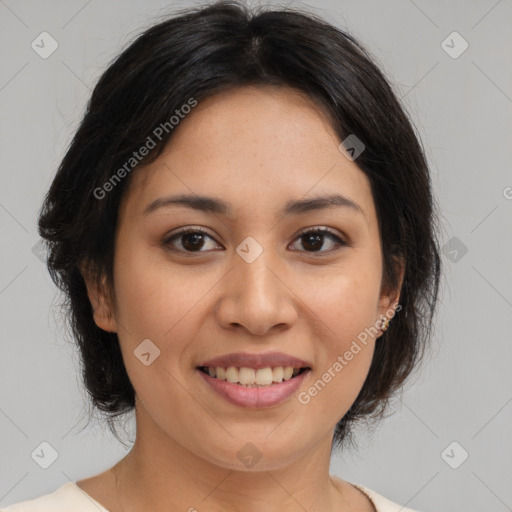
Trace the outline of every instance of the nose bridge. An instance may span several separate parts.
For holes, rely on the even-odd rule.
[[[247,237],[240,243],[236,250],[237,256],[235,259],[235,270],[240,276],[240,280],[242,291],[246,290],[252,300],[262,300],[265,304],[276,299],[275,293],[277,288],[280,288],[280,283],[275,274],[279,266],[277,262],[277,258],[275,254],[275,249],[271,247],[270,241],[272,237],[268,233],[264,240],[259,236],[261,243],[251,236]]]
[[[277,324],[291,324],[296,317],[293,301],[287,295],[290,291],[284,284],[285,279],[279,277],[282,268],[275,248],[270,246],[272,238],[271,234],[259,237],[262,243],[258,242],[255,237],[248,237],[242,241],[236,249],[233,259],[233,268],[230,274],[230,284],[225,288],[223,300],[220,300],[219,319],[225,326],[237,324],[242,325],[254,334],[263,334]]]

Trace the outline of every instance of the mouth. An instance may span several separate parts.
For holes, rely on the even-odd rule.
[[[243,366],[239,367],[233,366],[224,367],[222,366],[198,366],[197,369],[212,378],[247,388],[266,388],[280,384],[286,381],[292,380],[312,369],[307,366],[300,367],[286,366],[281,366],[258,368],[254,368]]]
[[[239,407],[248,408],[262,408],[275,407],[285,403],[303,386],[313,370],[311,363],[285,353],[279,352],[251,353],[239,352],[223,355],[212,359],[200,361],[195,368],[199,375],[207,386],[211,390],[218,396]]]

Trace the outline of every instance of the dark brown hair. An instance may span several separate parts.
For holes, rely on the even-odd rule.
[[[401,308],[376,346],[368,376],[355,402],[337,425],[332,445],[342,445],[356,420],[381,417],[394,392],[398,390],[419,361],[432,332],[431,324],[437,299],[441,265],[436,230],[437,218],[425,154],[412,124],[388,82],[367,51],[351,35],[314,15],[296,10],[260,8],[254,12],[238,1],[222,1],[187,10],[150,27],[112,62],[96,84],[83,119],[63,159],[40,212],[39,231],[48,246],[48,268],[52,278],[64,293],[73,334],[80,350],[84,383],[95,407],[105,415],[111,429],[116,417],[134,408],[134,391],[124,366],[117,335],[97,328],[79,265],[85,262],[99,283],[103,277],[113,290],[114,242],[120,201],[136,169],[99,198],[98,190],[144,145],[156,128],[168,122],[173,113],[193,97],[199,101],[222,91],[250,84],[287,86],[307,94],[328,112],[340,142],[353,133],[366,146],[355,162],[370,180],[379,223],[383,255],[383,287],[398,287],[397,257],[406,262],[400,298]],[[168,128],[144,161],[144,166],[158,157],[174,132]]]

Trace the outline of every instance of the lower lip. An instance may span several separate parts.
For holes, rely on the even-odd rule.
[[[275,406],[283,402],[295,393],[311,370],[305,371],[295,377],[277,384],[273,384],[267,387],[255,388],[248,387],[211,377],[200,370],[197,370],[201,376],[213,390],[232,404],[248,408],[259,408]]]

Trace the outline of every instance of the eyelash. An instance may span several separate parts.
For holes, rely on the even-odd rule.
[[[330,229],[324,227],[315,229],[307,228],[298,233],[296,240],[307,234],[314,234],[327,235],[336,242],[339,247],[328,251],[304,251],[310,254],[320,257],[327,254],[330,254],[337,251],[341,247],[349,245]],[[188,255],[194,255],[203,253],[209,251],[189,251],[177,249],[171,245],[172,241],[188,234],[201,234],[213,239],[213,237],[206,231],[200,228],[189,227],[183,229],[169,237],[166,237],[162,242],[162,244],[166,250],[177,252],[183,252]]]

